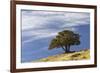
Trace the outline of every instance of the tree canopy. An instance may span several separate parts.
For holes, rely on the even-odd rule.
[[[75,45],[79,45],[80,43],[80,35],[76,33],[72,32],[74,31],[69,30],[66,30],[59,32],[57,36],[53,39],[52,39],[48,49],[60,48],[60,47],[66,52],[64,53],[70,52],[70,46]]]

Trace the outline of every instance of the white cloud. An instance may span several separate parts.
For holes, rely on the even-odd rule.
[[[46,23],[47,19],[45,18],[38,17],[34,16],[29,16],[31,17],[25,16],[27,17],[23,17],[22,20],[22,30],[26,30],[31,28],[35,29],[33,28],[38,28],[42,26]]]
[[[50,11],[52,12],[48,11],[50,12],[46,11],[23,11],[22,14],[22,37],[27,36],[34,36],[32,37],[27,40],[23,41],[23,43],[25,43],[33,41],[44,38],[48,38],[56,35],[57,33],[58,32],[63,30],[64,29],[72,30],[74,31],[77,29],[73,27],[75,26],[84,25],[86,25],[90,23],[89,21],[90,21],[89,13],[82,13],[66,12],[54,12]]]
[[[23,41],[23,44],[37,40],[50,37],[57,35],[57,33],[49,33],[51,34],[47,33],[45,34],[38,34],[38,35],[27,40]]]
[[[89,21],[89,14],[87,13],[79,13],[65,12],[48,12],[38,11],[34,11],[30,12],[30,10],[28,14],[28,10],[26,13],[22,13],[22,30],[33,28],[34,30],[34,28],[38,28],[48,26],[49,26],[51,25],[47,23],[57,20],[60,22],[66,23],[64,24],[60,24],[63,26],[67,25],[65,26],[68,27],[66,26],[70,27],[68,26],[73,26],[74,23],[74,26],[77,25],[75,26],[83,24],[88,24],[90,23],[86,21]],[[73,25],[70,25],[71,24]]]
[[[37,10],[22,10],[23,15],[32,16],[49,16],[47,15],[52,16],[59,15],[57,16],[61,15],[65,15],[63,13],[65,12],[56,12],[54,13],[53,11],[49,11]]]
[[[25,36],[30,37],[30,36],[32,37],[28,39],[23,41],[23,44],[34,41],[41,39],[52,37],[55,37],[58,33],[56,32],[59,32],[65,29],[70,30],[76,31],[75,30],[77,29],[73,28],[63,28],[63,29],[55,31],[51,31],[47,29],[40,30],[34,31],[33,30],[29,31],[26,33],[22,34],[22,36]]]

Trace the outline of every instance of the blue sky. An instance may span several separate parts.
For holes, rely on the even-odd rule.
[[[53,11],[43,11],[27,10],[21,10],[22,18],[22,29],[21,27],[22,33],[22,62],[29,62],[37,59],[42,58],[53,55],[63,53],[64,51],[60,48],[58,49],[48,50],[48,47],[50,43],[51,39],[52,39],[56,36],[58,32],[65,30],[71,30],[75,32],[80,34],[81,36],[80,41],[81,39],[81,44],[77,46],[73,46],[72,45],[71,50],[76,50],[76,51],[88,48],[90,48],[90,41],[89,43],[90,39],[90,33],[89,35],[90,29],[90,15],[89,13],[81,12],[65,12],[57,11],[59,12]]]

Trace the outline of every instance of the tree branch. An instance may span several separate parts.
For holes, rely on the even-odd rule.
[[[66,51],[64,47],[61,45],[62,49],[65,51]]]
[[[59,40],[60,45],[64,51],[66,51],[64,47],[63,46]]]

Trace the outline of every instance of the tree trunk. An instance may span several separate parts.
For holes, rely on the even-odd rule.
[[[66,45],[65,48],[65,53],[71,52],[70,51],[70,45]]]
[[[70,45],[68,45],[68,52],[70,52]]]
[[[65,53],[68,53],[68,45],[66,45],[65,48]]]

